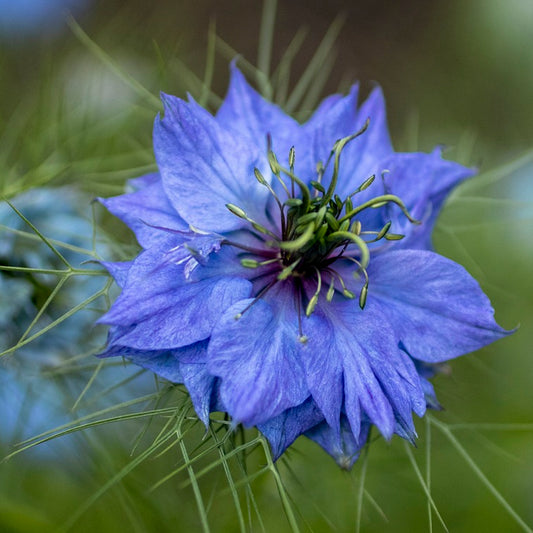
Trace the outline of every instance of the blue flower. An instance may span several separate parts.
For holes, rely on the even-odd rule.
[[[0,444],[10,444],[23,438],[34,436],[49,428],[58,426],[65,422],[65,405],[72,406],[73,400],[64,380],[52,380],[49,375],[82,350],[95,349],[105,340],[91,328],[95,318],[95,310],[83,309],[57,324],[49,333],[38,336],[31,342],[18,347],[16,356],[0,357],[0,404],[4,406],[0,420]],[[95,276],[73,276],[47,305],[43,305],[53,292],[60,278],[36,272],[25,273],[0,270],[0,352],[10,348],[27,335],[27,329],[36,316],[40,318],[30,334],[36,333],[102,288],[103,280]],[[47,237],[74,247],[91,249],[92,225],[87,211],[88,198],[70,188],[34,188],[13,198],[12,203]],[[0,207],[0,265],[36,269],[63,269],[64,265],[47,245],[31,238],[35,236],[24,220],[5,202]],[[68,247],[60,247],[63,257],[76,266],[89,257]],[[39,447],[40,457],[52,457],[51,451],[45,447]],[[117,379],[116,374],[110,377],[110,368],[105,374],[108,383]],[[90,379],[93,372],[83,373],[76,377]],[[102,253],[111,253],[107,246],[101,246]],[[102,372],[92,386],[104,377]]]
[[[431,250],[431,231],[448,192],[475,172],[441,157],[440,149],[429,153],[395,153],[389,140],[382,92],[376,88],[358,109],[356,85],[347,96],[334,95],[326,99],[307,122],[300,124],[256,93],[234,66],[228,94],[215,117],[193,101],[163,95],[164,116],[155,118],[154,147],[159,172],[133,181],[135,192],[100,201],[133,229],[143,250],[133,262],[105,264],[123,290],[101,322],[111,326],[108,349],[102,356],[122,355],[172,381],[186,384],[200,419],[207,423],[210,410],[226,410],[235,422],[257,427],[269,438],[275,458],[303,433],[324,447],[343,467],[351,467],[374,425],[387,440],[395,433],[412,441],[415,436],[412,413],[422,416],[428,406],[438,407],[429,378],[444,361],[473,351],[508,334],[495,322],[490,302],[475,281],[461,266]]]

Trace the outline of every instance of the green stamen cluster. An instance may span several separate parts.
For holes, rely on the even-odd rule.
[[[339,173],[341,153],[347,144],[364,133],[368,127],[368,120],[360,131],[336,142],[325,165],[319,162],[317,166],[317,179],[310,182],[309,186],[294,174],[295,155],[294,147],[289,151],[289,168],[284,168],[278,161],[268,141],[268,160],[271,171],[280,184],[287,198],[283,202],[272,186],[256,167],[253,174],[260,184],[268,189],[279,207],[281,236],[248,217],[244,210],[232,204],[227,204],[227,208],[235,215],[247,221],[257,233],[261,234],[267,250],[257,250],[227,242],[242,249],[248,255],[258,255],[264,258],[260,261],[247,257],[240,260],[245,268],[256,268],[269,265],[278,266],[276,283],[291,278],[316,280],[316,290],[306,305],[305,313],[308,317],[313,313],[323,286],[323,275],[329,276],[329,286],[326,296],[327,301],[331,301],[336,290],[351,299],[356,297],[347,287],[342,277],[333,269],[333,264],[341,258],[353,262],[357,267],[353,276],[364,276],[364,283],[359,295],[359,304],[362,310],[366,302],[369,281],[366,269],[370,260],[369,244],[384,239],[390,241],[402,239],[403,235],[390,233],[391,221],[376,231],[363,231],[359,216],[365,209],[382,207],[390,203],[396,204],[411,223],[420,223],[411,217],[402,200],[393,194],[383,194],[358,205],[354,205],[354,198],[374,182],[375,176],[369,177],[353,192],[343,200],[335,192]],[[323,176],[330,162],[334,161],[331,180],[327,189],[322,183]],[[290,191],[283,177],[290,179]]]

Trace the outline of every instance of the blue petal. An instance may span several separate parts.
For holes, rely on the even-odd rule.
[[[178,239],[183,241],[169,249],[161,258],[160,268],[168,264],[180,265],[184,265],[184,275],[186,279],[190,279],[193,273],[199,265],[206,266],[213,255],[217,255],[221,248],[222,237],[215,234],[201,234],[192,231],[188,232],[177,232]],[[213,269],[210,270],[211,276],[207,276],[205,270],[199,277],[199,281],[204,278],[213,276]]]
[[[109,333],[107,346],[105,351],[97,355],[102,358],[115,357],[123,357],[135,364],[153,372],[162,377],[174,383],[182,383],[183,379],[180,368],[180,364],[178,355],[179,351],[157,350],[141,350],[122,345],[121,340],[122,336],[127,332],[129,328],[115,327],[111,327]]]
[[[426,403],[426,407],[435,410],[442,410],[442,407],[438,401],[432,384],[427,380],[440,373],[449,373],[450,369],[446,363],[428,363],[411,358],[415,366],[418,375],[420,379],[420,385],[424,394],[424,398]],[[407,353],[402,343],[400,343],[400,348]]]
[[[209,346],[208,368],[211,373],[221,378],[221,395],[223,402],[231,416],[237,421],[249,426],[263,423],[287,409],[303,402],[309,395],[300,361],[303,346],[298,337],[297,318],[293,295],[279,290],[275,298],[276,309],[263,300],[258,300],[238,319],[234,318],[254,300],[243,300],[227,310],[213,332]]]
[[[354,434],[359,435],[363,418],[368,417],[379,429],[386,438],[390,438],[394,430],[395,416],[393,406],[401,401],[410,406],[410,392],[406,388],[398,366],[399,349],[393,331],[382,321],[381,310],[367,304],[363,313],[354,301],[339,297],[332,302],[320,302],[314,314],[304,324],[304,333],[309,336],[308,347],[303,359],[309,384],[313,397],[328,419],[335,417],[330,425],[332,429],[338,431],[338,414],[342,408],[343,387],[346,413]],[[338,383],[338,366],[342,367],[343,381]],[[339,362],[332,363],[336,358]]]
[[[325,99],[307,122],[302,127],[303,132],[302,137],[303,153],[297,150],[298,161],[302,158],[306,159],[306,170],[316,179],[313,175],[316,167],[316,163],[320,161],[325,164],[336,141],[354,133],[362,126],[357,119],[357,108],[358,86],[354,85],[351,89],[349,95],[345,97],[334,95]]]
[[[134,231],[138,241],[145,249],[157,244],[160,238],[167,238],[156,228],[161,227],[176,230],[187,230],[188,226],[181,218],[167,199],[161,180],[157,174],[147,176],[140,180],[136,180],[136,185],[143,185],[135,192],[111,198],[99,198],[100,202],[112,213],[123,221]]]
[[[107,324],[133,327],[120,339],[123,345],[145,350],[172,349],[188,345],[207,338],[220,315],[234,303],[248,296],[252,286],[247,280],[236,278],[211,278],[196,282],[189,282],[185,280],[184,266],[171,263],[162,263],[163,259],[159,253],[148,249],[138,257],[129,272],[126,285],[108,313],[98,321]]]
[[[228,92],[216,116],[217,122],[226,128],[244,137],[259,149],[259,153],[266,155],[267,149],[267,134],[271,135],[273,149],[281,161],[287,157],[289,150],[298,136],[299,124],[276,105],[266,100],[249,85],[233,61],[231,65],[231,78]]]
[[[134,191],[136,191],[153,184],[161,181],[161,177],[159,173],[151,173],[135,178],[129,179],[127,183]]]
[[[431,249],[431,235],[436,220],[446,198],[453,188],[466,179],[474,175],[476,171],[453,162],[442,159],[440,148],[429,154],[421,153],[397,153],[383,163],[388,172],[385,176],[386,190],[400,197],[407,207],[412,216],[422,221],[420,226],[411,224],[400,211],[392,205],[387,209],[380,210],[383,224],[389,220],[393,222],[392,231],[407,236],[395,244],[395,249],[404,248]]]
[[[425,398],[426,402],[428,408],[435,410],[442,410],[443,408],[437,399],[435,391],[433,385],[427,380],[421,377],[421,384],[424,391]]]
[[[392,325],[398,338],[412,357],[431,363],[441,362],[478,349],[509,334],[494,321],[494,313],[489,300],[477,283],[463,267],[446,258],[429,251],[413,250],[399,250],[376,256],[372,259],[368,269],[370,281],[368,301],[376,301],[382,309],[382,320]]]
[[[213,400],[216,378],[209,373],[205,363],[186,363],[182,361],[180,365],[181,371],[183,378],[183,382],[188,390],[196,412],[201,421],[207,426],[209,422],[209,413],[214,410]],[[207,354],[207,342],[201,342],[202,350],[205,359]],[[189,356],[188,353],[183,355]]]
[[[100,264],[105,267],[114,279],[117,284],[122,289],[126,283],[128,273],[130,269],[133,264],[133,261],[121,262],[110,262],[100,261]]]
[[[110,332],[107,349],[99,357],[121,356],[126,358],[133,363],[152,372],[174,383],[183,383],[188,390],[196,412],[199,418],[207,425],[209,421],[209,414],[211,410],[215,383],[215,378],[207,372],[206,364],[207,348],[207,341],[203,341],[175,350],[161,350],[147,351],[139,350],[120,344],[128,329],[113,327]]]
[[[245,222],[229,212],[225,205],[230,202],[243,209],[260,223],[265,223],[265,208],[269,194],[265,187],[258,184],[254,177],[254,167],[258,166],[259,154],[245,139],[233,132],[223,129],[209,113],[193,101],[188,103],[176,97],[162,95],[165,111],[164,118],[157,117],[154,126],[154,150],[166,193],[171,204],[186,222],[201,230],[220,233],[237,229]]]
[[[370,301],[362,312],[355,302],[338,296],[330,303],[321,301],[313,315],[304,322],[304,332],[309,335],[308,352],[314,356],[303,358],[309,388],[315,401],[322,411],[332,431],[339,431],[339,415],[344,402],[346,414],[355,434],[359,434],[361,421],[367,419],[374,423],[386,438],[391,438],[396,423],[412,428],[412,411],[421,416],[425,413],[426,404],[420,379],[413,361],[398,346],[398,341],[394,331],[387,323],[380,306]]]
[[[291,408],[259,425],[258,428],[261,432],[269,441],[274,461],[277,460],[290,445],[300,436],[323,420],[323,416],[320,410],[312,400],[308,400],[296,407]]]
[[[335,192],[342,198],[352,193],[368,178],[373,174],[379,175],[385,168],[383,162],[393,151],[387,128],[384,97],[380,88],[376,88],[357,111],[357,87],[354,86],[349,95],[344,98],[320,108],[304,126],[305,132],[312,141],[311,159],[308,163],[314,166],[319,159],[325,163],[336,140],[353,134],[360,130],[368,119],[371,119],[368,128],[363,134],[346,145],[341,154],[337,188]],[[374,195],[372,187],[357,197],[362,202]],[[324,186],[328,185],[333,165],[330,162],[329,171],[323,181]]]
[[[326,452],[332,456],[340,467],[346,470],[350,469],[358,458],[362,449],[367,441],[371,425],[367,422],[363,422],[356,439],[353,433],[350,424],[343,414],[340,424],[341,429],[340,433],[333,429],[324,421],[305,433],[306,436],[320,445]]]
[[[322,412],[327,423],[338,432],[340,431],[340,417],[344,394],[343,375],[344,371],[342,353],[337,351],[335,326],[318,312],[309,319],[304,321],[304,331],[308,338],[306,350],[303,354],[302,362],[305,370],[305,374],[309,391]]]

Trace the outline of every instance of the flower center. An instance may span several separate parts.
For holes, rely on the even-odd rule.
[[[339,140],[335,143],[325,164],[318,162],[316,166],[317,177],[307,184],[296,176],[294,171],[295,149],[291,148],[288,159],[289,169],[280,165],[268,138],[268,160],[272,174],[280,184],[286,197],[284,202],[256,167],[254,174],[258,182],[269,190],[279,208],[280,220],[278,234],[250,218],[245,211],[233,204],[225,205],[231,212],[249,223],[255,236],[264,243],[264,249],[257,249],[225,241],[243,250],[241,264],[247,268],[271,267],[275,278],[259,292],[256,298],[260,297],[278,282],[292,278],[301,286],[302,280],[316,280],[316,290],[305,306],[305,312],[308,317],[313,313],[325,281],[330,285],[325,299],[331,301],[336,291],[348,298],[355,298],[355,294],[348,289],[343,278],[335,269],[334,263],[342,259],[355,264],[353,275],[365,279],[359,293],[359,304],[362,310],[366,302],[369,280],[366,268],[370,260],[369,244],[383,240],[388,241],[401,240],[405,235],[390,233],[391,221],[386,222],[380,229],[363,229],[360,217],[364,210],[379,208],[391,203],[399,207],[411,223],[420,224],[410,214],[400,198],[391,194],[383,194],[358,204],[354,203],[357,195],[368,188],[376,180],[374,175],[364,180],[359,187],[343,200],[335,192],[338,180],[341,154],[346,145],[364,133],[369,125],[368,119],[362,129],[354,134]],[[327,188],[321,183],[329,164],[333,164],[331,179]]]

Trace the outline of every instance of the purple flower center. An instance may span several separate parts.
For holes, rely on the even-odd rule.
[[[225,205],[231,213],[249,223],[249,231],[258,243],[257,247],[228,240],[222,242],[242,250],[240,261],[244,268],[261,269],[258,277],[267,280],[258,292],[253,303],[235,318],[240,318],[254,303],[278,283],[291,278],[299,294],[306,316],[311,316],[317,304],[319,296],[324,286],[328,284],[326,298],[329,303],[337,292],[350,299],[355,298],[355,294],[347,288],[347,284],[335,267],[337,261],[348,261],[354,264],[353,277],[361,279],[362,283],[359,293],[359,306],[364,310],[369,282],[367,269],[370,259],[369,245],[373,245],[373,253],[380,249],[373,243],[400,240],[405,235],[390,232],[391,221],[387,221],[381,228],[364,229],[359,216],[368,209],[377,209],[393,203],[399,207],[411,223],[420,224],[410,214],[400,198],[391,194],[381,194],[359,204],[353,203],[356,196],[369,187],[375,181],[375,174],[364,180],[359,187],[343,200],[335,192],[339,171],[341,153],[346,145],[364,133],[368,127],[368,120],[360,131],[335,143],[325,164],[318,162],[316,166],[317,177],[308,184],[294,174],[295,150],[291,147],[288,158],[288,168],[283,167],[272,150],[270,137],[268,141],[268,161],[275,180],[271,184],[257,168],[253,169],[255,177],[260,184],[268,189],[278,207],[279,219],[269,228],[250,218],[244,210],[233,204]],[[323,183],[323,179],[331,163],[333,167],[327,189]],[[306,296],[305,283],[313,285],[315,291],[310,298]]]

